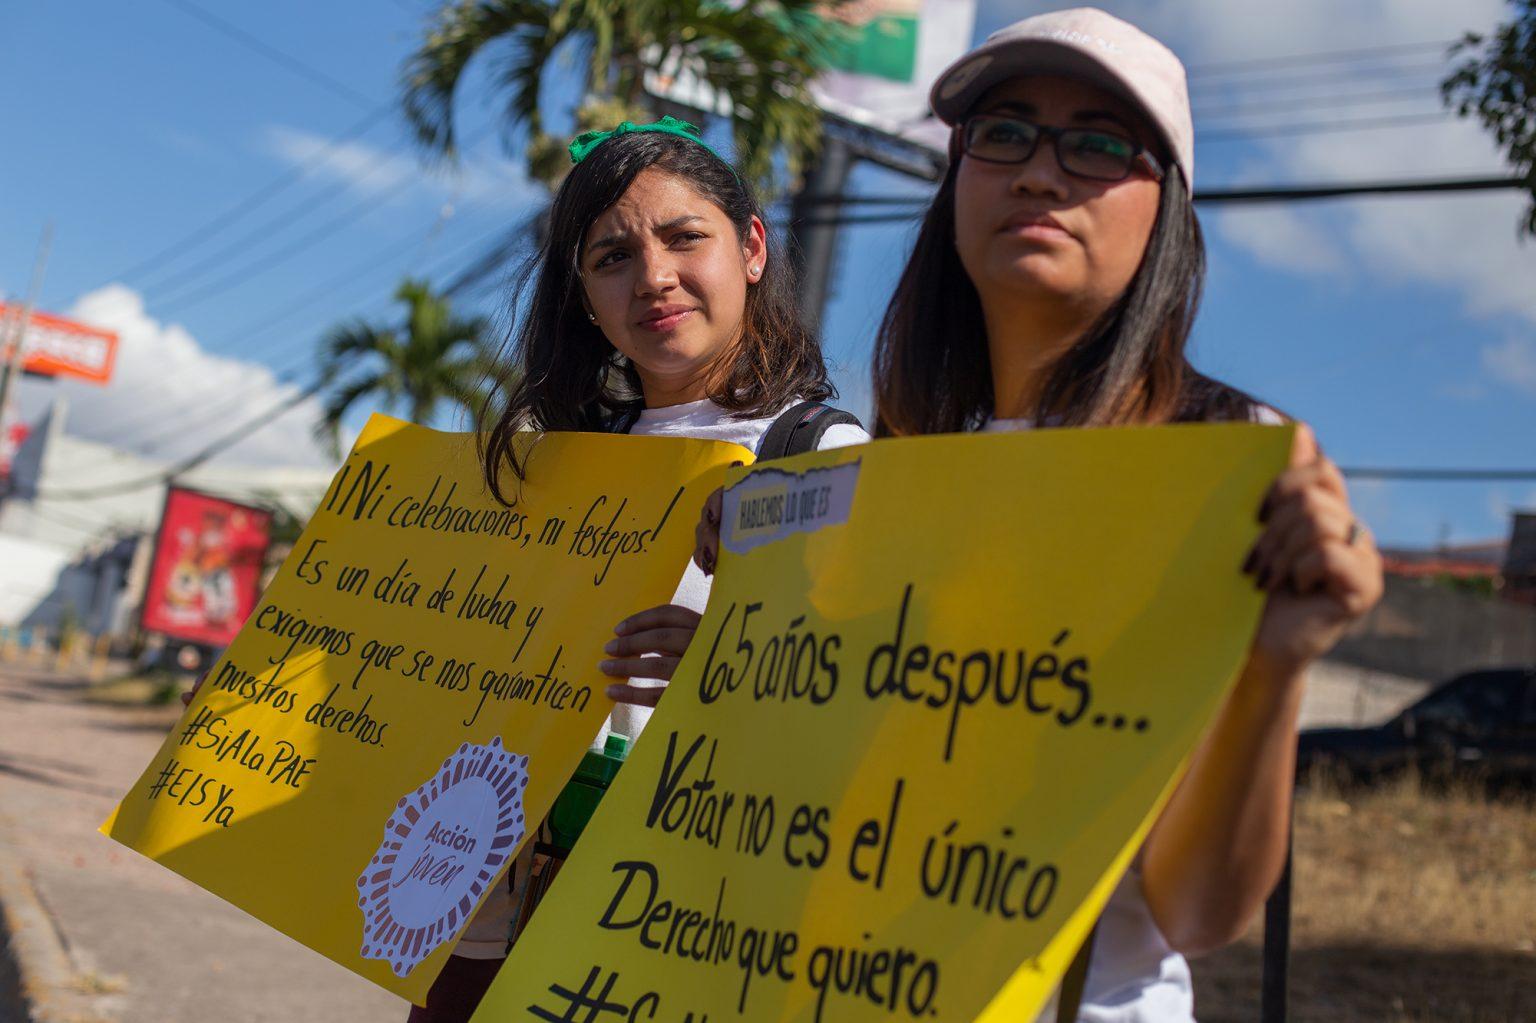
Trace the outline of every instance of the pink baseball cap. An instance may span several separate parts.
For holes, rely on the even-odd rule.
[[[941,73],[931,89],[930,104],[936,116],[949,125],[958,125],[987,90],[1001,81],[1024,75],[1057,75],[1083,80],[1119,95],[1138,108],[1158,131],[1182,173],[1187,187],[1193,188],[1193,130],[1184,65],[1170,49],[1136,27],[1097,8],[1079,8],[1036,15],[1000,29]]]

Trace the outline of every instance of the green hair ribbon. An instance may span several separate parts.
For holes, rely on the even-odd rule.
[[[698,127],[688,122],[669,116],[663,116],[658,121],[638,125],[628,120],[607,131],[589,131],[576,136],[568,146],[572,164],[579,164],[599,146],[610,139],[622,135],[638,133],[654,133],[665,134],[685,139],[703,147],[718,159],[730,166],[716,150],[703,141]]]

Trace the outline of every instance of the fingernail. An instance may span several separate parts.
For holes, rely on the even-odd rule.
[[[605,689],[605,695],[612,700],[618,700],[625,694],[626,684],[622,683],[609,684]]]
[[[599,670],[606,674],[611,674],[617,665],[617,661],[605,659],[599,662]]]
[[[614,639],[605,644],[603,648],[604,652],[610,654],[614,654],[618,653],[619,640]]]

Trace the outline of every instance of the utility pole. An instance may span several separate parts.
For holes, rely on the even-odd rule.
[[[844,195],[854,160],[854,152],[846,142],[829,132],[824,135],[820,151],[801,188],[792,201],[790,218],[791,252],[797,266],[800,309],[806,324],[813,332],[818,330],[830,294],[840,226],[827,222],[825,199]]]
[[[13,317],[16,326],[9,332],[10,353],[0,374],[0,417],[9,406],[16,379],[20,374],[24,359],[23,344],[43,278],[52,238],[53,226],[51,222],[45,226],[36,257],[30,287],[19,317]]]
[[[851,169],[858,160],[921,181],[936,183],[944,176],[948,155],[921,143],[824,110],[822,145],[801,189],[790,202],[790,244],[799,275],[799,296],[802,315],[811,329],[819,329],[830,294],[841,224],[840,219]]]

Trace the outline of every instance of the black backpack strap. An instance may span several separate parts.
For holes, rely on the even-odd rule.
[[[616,414],[609,424],[609,432],[621,434],[628,434],[638,422],[644,407],[642,403],[636,403]]]
[[[826,431],[833,426],[843,424],[861,426],[857,416],[818,401],[805,401],[791,407],[779,415],[764,436],[758,448],[757,462],[786,457],[815,450]]]

